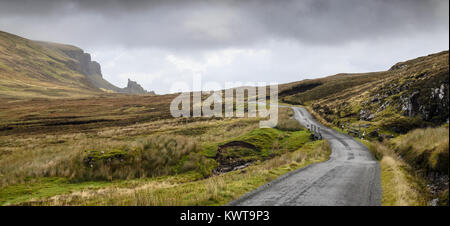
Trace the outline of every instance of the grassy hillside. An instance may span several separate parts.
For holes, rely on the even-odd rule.
[[[101,92],[96,88],[87,80],[86,76],[76,71],[69,68],[68,65],[77,63],[73,59],[58,51],[43,46],[35,42],[4,32],[0,32],[0,96],[4,97],[23,98],[33,98],[44,97],[48,98],[63,97],[78,97],[91,95]],[[63,46],[67,49],[79,49],[72,46]]]
[[[72,62],[70,61],[66,63],[67,67],[80,73],[86,76],[89,82],[96,87],[104,91],[111,92],[124,92],[124,90],[113,85],[107,81],[108,80],[103,79],[100,66],[97,62],[91,60],[90,54],[86,53],[80,48],[69,45],[47,42],[37,41],[33,41],[40,45],[53,51],[69,57],[76,62]]]
[[[0,97],[17,99],[32,98],[64,98],[83,97],[90,96],[106,92],[127,92],[122,89],[115,86],[102,78],[100,66],[97,62],[91,60],[90,55],[77,47],[70,45],[29,40],[15,35],[0,31]]]
[[[331,124],[338,127],[349,124],[357,125],[361,124],[367,127],[366,132],[373,137],[378,137],[381,133],[395,135],[405,133],[414,128],[440,125],[449,119],[449,74],[448,51],[442,52],[395,64],[392,68],[387,71],[370,73],[354,74],[339,74],[324,78],[293,83],[283,85],[280,89],[281,100],[288,103],[308,105],[317,114]]]

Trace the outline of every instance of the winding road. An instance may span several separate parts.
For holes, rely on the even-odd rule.
[[[290,172],[271,182],[262,186],[255,190],[227,204],[233,206],[348,206],[366,206],[381,205],[380,165],[372,156],[367,147],[352,137],[338,132],[319,123],[312,117],[306,109],[299,107],[293,107],[295,119],[305,126],[311,124],[321,128],[322,137],[328,140],[331,146],[332,152],[329,160],[325,162],[313,164],[303,168]]]

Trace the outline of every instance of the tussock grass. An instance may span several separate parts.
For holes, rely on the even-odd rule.
[[[169,136],[157,136],[138,140],[128,145],[123,144],[117,148],[110,149],[103,147],[98,149],[84,148],[80,148],[54,158],[45,163],[40,163],[36,161],[36,156],[31,157],[30,160],[35,161],[27,168],[17,167],[15,178],[22,178],[31,177],[35,178],[44,177],[61,177],[68,178],[73,181],[104,180],[141,178],[187,172],[193,170],[197,170],[203,174],[208,175],[207,170],[211,171],[213,166],[206,158],[198,153],[200,149],[199,145],[195,142],[183,137]]]
[[[425,170],[427,172],[437,172],[449,175],[448,174],[449,166],[449,132],[448,127],[440,127],[438,128],[416,129],[404,135],[394,138],[391,142],[394,148],[395,152],[402,156],[405,161],[416,168]]]
[[[382,205],[387,206],[423,206],[427,204],[426,200],[426,196],[423,190],[424,182],[412,174],[410,168],[400,160],[390,156],[384,156],[381,161],[382,186],[383,194],[382,201]]]
[[[382,205],[387,206],[423,206],[427,204],[426,202],[427,194],[425,187],[425,181],[417,175],[415,173],[411,166],[404,162],[396,152],[385,143],[375,142],[370,143],[366,141],[369,145],[371,151],[380,162],[381,171],[382,199]]]
[[[32,202],[24,202],[23,205],[146,205],[161,205],[165,206],[174,205],[223,205],[268,182],[287,172],[303,167],[310,164],[327,160],[331,152],[331,149],[327,141],[321,140],[308,143],[298,150],[294,152],[289,152],[258,164],[254,164],[244,169],[214,176],[205,179],[193,181],[177,183],[162,187],[155,186],[154,182],[147,182],[152,184],[152,186],[127,189],[113,188],[100,192],[96,190],[86,190],[75,193]],[[181,177],[184,175],[178,175],[174,177]],[[166,182],[171,180],[164,179]]]
[[[282,158],[270,162],[270,159],[292,152],[305,145],[310,145],[309,135],[305,130],[296,131],[258,128],[259,118],[237,118],[215,119],[165,119],[122,126],[98,126],[85,133],[72,133],[72,129],[64,132],[35,134],[24,133],[20,137],[15,134],[0,137],[0,201],[4,204],[13,204],[19,202],[26,202],[31,199],[33,203],[51,196],[65,205],[70,203],[91,204],[87,199],[94,199],[98,195],[110,195],[114,191],[123,195],[151,188],[153,190],[192,183],[210,176],[213,168],[217,166],[214,153],[209,153],[205,146],[214,146],[234,140],[241,140],[252,143],[258,148],[255,153],[256,159],[249,153],[237,153],[236,159],[252,158],[253,166],[265,163],[271,164],[268,169],[280,164],[287,164],[287,160]],[[164,199],[168,192],[152,203],[165,203],[174,204],[179,203],[176,193],[172,196],[172,201]],[[220,195],[219,188],[213,186],[211,181],[208,193]],[[70,192],[76,202],[59,197]],[[306,158],[299,153],[295,159],[301,162]],[[274,176],[270,174],[267,178],[261,179],[261,184]],[[281,118],[290,118],[288,110]],[[126,107],[135,109],[137,105],[132,104]],[[43,117],[35,121],[39,123],[47,118]],[[149,180],[157,185],[147,186]],[[129,115],[130,111],[118,114]],[[127,182],[136,181],[137,185]],[[167,185],[158,186],[163,183]],[[159,197],[157,193],[152,193]]]
[[[220,142],[233,137],[242,135],[256,128],[258,124],[258,119],[252,118],[244,118],[234,119],[229,119],[186,122],[178,119],[165,119],[152,122],[136,124],[120,127],[106,127],[86,133],[75,133],[55,134],[39,134],[0,136],[0,188],[9,185],[20,183],[30,183],[36,178],[44,176],[63,176],[74,180],[101,179],[110,180],[116,178],[137,178],[145,175],[150,176],[185,172],[189,170],[199,170],[198,172],[206,175],[209,169],[200,167],[196,164],[205,160],[202,154],[189,154],[199,152],[201,144]],[[107,161],[108,154],[117,150],[128,154],[123,158],[112,159],[106,165],[101,162],[93,164],[93,168],[86,168],[85,157],[92,151],[106,153],[103,157]],[[176,130],[196,127],[205,127],[210,128],[201,136],[176,135]],[[137,166],[126,166],[143,161],[147,161],[146,167],[148,171],[141,170],[135,171]],[[170,162],[171,166],[164,168],[157,165]],[[176,158],[178,163],[174,164],[170,158]],[[149,146],[149,142],[162,143]],[[167,147],[157,145],[161,145],[166,142]],[[207,159],[206,166],[211,166]],[[154,167],[159,169],[148,170]],[[158,151],[159,148],[166,148]]]
[[[279,108],[278,121],[278,123],[276,127],[278,129],[286,131],[295,131],[304,130],[304,128],[298,121],[291,117],[294,115],[292,108]]]
[[[198,153],[201,147],[195,142],[183,137],[169,136],[156,136],[134,142],[129,146],[125,146],[118,150],[116,149],[104,151],[102,154],[80,151],[76,152],[73,157],[59,162],[43,171],[41,175],[34,175],[37,177],[41,176],[52,177],[65,177],[76,181],[97,180],[130,179],[166,175],[185,172],[193,170],[198,171],[206,176],[210,174],[214,164]]]

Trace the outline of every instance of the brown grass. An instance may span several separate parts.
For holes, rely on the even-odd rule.
[[[382,205],[389,206],[422,206],[427,205],[428,192],[425,186],[425,181],[418,175],[416,173],[411,166],[404,162],[402,158],[386,143],[372,142],[374,143],[370,143],[370,150],[380,160],[381,172],[381,181],[383,193],[382,196]]]
[[[420,206],[427,205],[426,200],[426,196],[423,190],[423,182],[411,175],[411,169],[400,160],[390,156],[384,156],[380,162],[381,166],[382,174],[382,189],[383,191],[382,204],[386,206],[414,206],[418,205]]]
[[[293,118],[292,119],[293,113],[293,112],[292,108],[279,108],[278,119],[278,123],[276,127],[277,128],[281,130],[288,131],[296,131],[303,130],[304,128],[298,121]]]
[[[440,127],[434,128],[416,129],[404,135],[398,137],[392,140],[391,143],[396,153],[402,156],[403,159],[411,165],[418,169],[422,169],[428,172],[437,172],[449,175],[448,174],[449,166],[449,132],[448,127]]]
[[[185,182],[177,182],[176,176],[165,178],[161,180],[147,182],[143,185],[130,188],[124,188],[114,187],[98,190],[85,190],[66,195],[60,195],[42,200],[34,200],[30,202],[20,203],[23,205],[132,205],[155,206],[190,205],[223,205],[260,186],[272,180],[285,173],[316,162],[325,161],[331,153],[331,149],[327,141],[315,141],[294,152],[289,152],[258,164],[254,164],[242,170],[227,173],[214,176],[201,180]]]
[[[381,160],[383,196],[383,205],[427,205],[427,201],[439,197],[443,191],[435,191],[433,195],[437,197],[432,197],[425,183],[430,183],[429,179],[435,179],[427,177],[427,173],[433,172],[442,175],[448,174],[448,128],[444,126],[443,127],[433,128],[417,129],[389,141],[370,143],[370,149],[375,156]]]

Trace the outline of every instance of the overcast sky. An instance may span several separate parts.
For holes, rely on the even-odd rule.
[[[115,85],[122,87],[126,86],[127,78],[138,81],[144,88],[166,94],[175,81],[191,81],[192,74],[201,74],[204,81],[213,81],[223,83],[227,81],[258,82],[277,82],[281,83],[325,76],[343,72],[361,72],[385,70],[397,62],[449,49],[449,0],[443,0],[307,0],[287,1],[227,0],[192,0],[178,1],[164,0],[154,1],[84,0],[0,0],[0,30],[16,34],[31,39],[57,42],[75,45],[92,54],[94,60],[101,64],[104,77]]]

